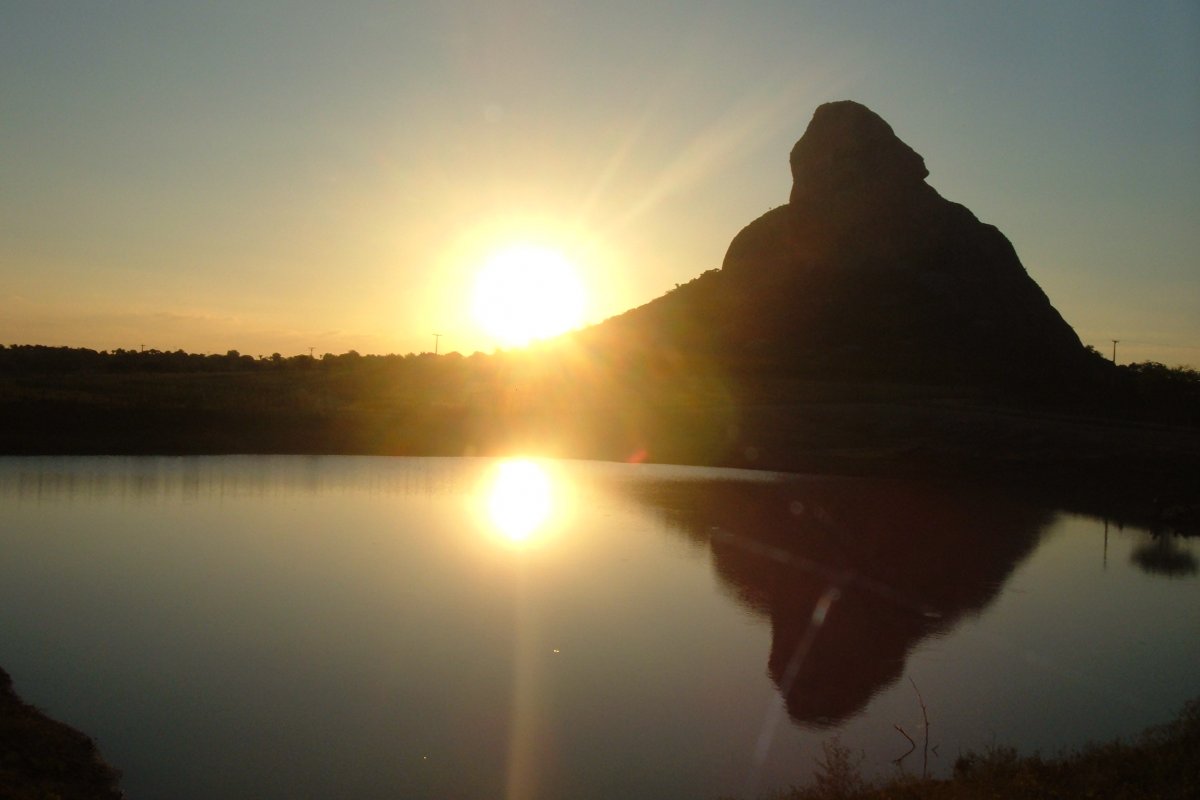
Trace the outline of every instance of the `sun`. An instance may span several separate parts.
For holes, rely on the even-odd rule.
[[[524,346],[534,341],[558,335],[583,324],[586,296],[577,268],[559,250],[533,245],[515,245],[495,252],[484,263],[475,280],[472,311],[476,323],[501,346]]]

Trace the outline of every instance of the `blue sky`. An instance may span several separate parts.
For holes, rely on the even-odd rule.
[[[788,196],[787,154],[821,101],[852,98],[873,108],[926,160],[932,185],[1008,235],[1029,272],[1084,340],[1107,353],[1120,338],[1119,359],[1200,363],[1200,4],[1182,3],[753,3],[308,2],[138,3],[110,2],[5,2],[0,13],[0,341],[112,348],[140,346],[208,352],[406,352],[432,349],[432,331],[443,332],[442,349],[492,349],[468,315],[471,279],[489,253],[515,240],[562,248],[577,262],[590,289],[592,321],[640,304],[718,264],[737,230]]]

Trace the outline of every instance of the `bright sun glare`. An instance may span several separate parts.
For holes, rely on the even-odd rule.
[[[546,524],[553,509],[553,496],[551,478],[544,469],[533,461],[521,460],[510,460],[498,463],[488,489],[486,501],[487,515],[492,525],[503,538],[517,544],[526,542]]]
[[[531,245],[510,246],[493,254],[482,267],[476,279],[473,300],[473,316],[482,329],[503,346],[524,346],[535,340],[555,336],[583,324],[586,294],[575,266],[558,250]]]

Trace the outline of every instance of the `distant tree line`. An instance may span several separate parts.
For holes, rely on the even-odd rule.
[[[664,367],[664,356],[651,348],[635,357],[613,358],[601,348],[568,358],[557,357],[553,351],[516,351],[464,356],[458,353],[363,355],[354,350],[340,354],[251,356],[232,349],[223,354],[201,354],[176,351],[114,349],[110,351],[38,345],[0,345],[0,387],[46,378],[57,381],[98,380],[103,376],[198,376],[277,376],[281,386],[310,387],[310,380],[334,381],[365,401],[399,392],[443,399],[495,393],[497,385],[508,385],[507,393],[573,404],[582,394],[625,402],[632,392],[654,402],[680,400],[695,394],[696,381],[708,364],[676,354]],[[1200,425],[1200,372],[1188,366],[1171,367],[1152,361],[1117,366],[1089,347],[1094,369],[1065,392],[1058,390],[1056,406],[1100,416],[1195,427]],[[717,381],[735,381],[747,392],[799,379],[838,380],[838,373],[790,376],[777,370],[757,369],[748,361],[736,375],[727,375]]]
[[[1184,366],[1169,367],[1159,362],[1147,361],[1115,367],[1116,377],[1112,394],[1112,409],[1117,415],[1155,422],[1200,427],[1200,371]]]
[[[0,373],[17,374],[82,373],[212,373],[326,369],[334,369],[358,366],[394,366],[406,363],[435,360],[445,362],[463,360],[461,354],[454,352],[440,356],[429,353],[400,355],[360,355],[355,349],[341,354],[326,353],[316,358],[306,354],[285,357],[277,352],[267,356],[253,356],[230,350],[223,354],[205,354],[189,353],[183,350],[165,351],[154,349],[137,350],[115,349],[110,351],[81,348],[13,344],[9,346],[0,345]],[[486,357],[477,352],[469,361]]]

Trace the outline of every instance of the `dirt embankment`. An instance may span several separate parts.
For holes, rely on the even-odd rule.
[[[0,795],[9,800],[43,800],[48,797],[63,800],[121,800],[123,793],[117,788],[119,772],[104,762],[93,739],[62,723],[49,718],[37,709],[21,700],[14,691],[11,677],[0,668]]]

